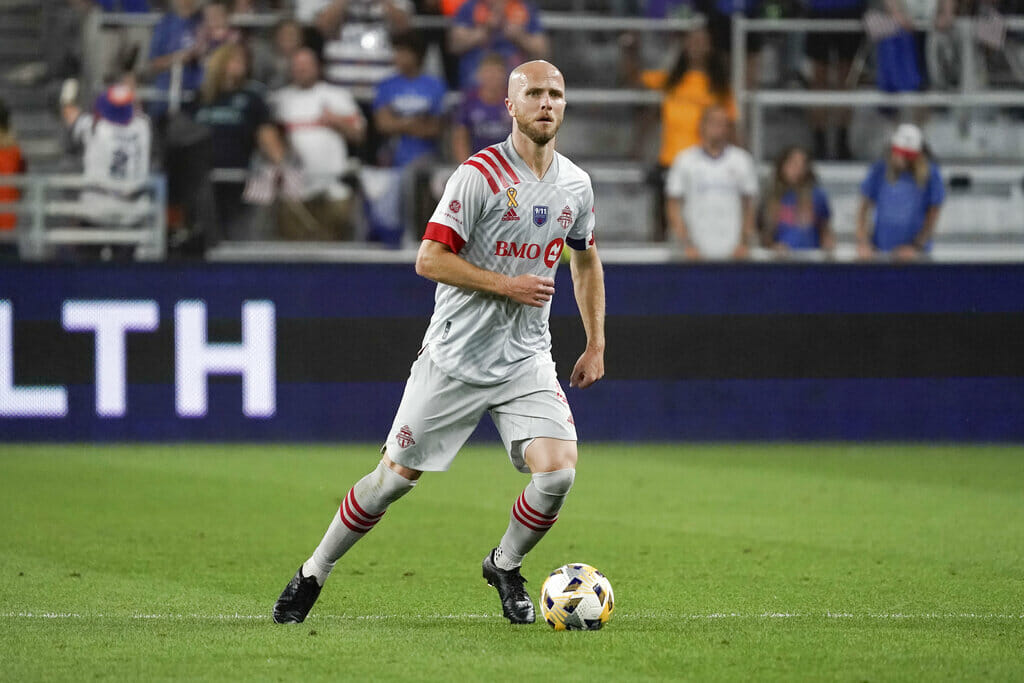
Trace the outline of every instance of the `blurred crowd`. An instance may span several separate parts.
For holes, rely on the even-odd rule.
[[[156,167],[168,176],[169,230],[173,249],[198,254],[223,240],[371,241],[396,245],[413,233],[436,199],[430,174],[506,137],[510,126],[504,103],[506,74],[518,63],[551,54],[537,5],[519,0],[69,0],[53,26],[46,68],[49,79],[66,79],[59,98],[70,150],[81,158],[86,175],[102,180],[138,181]],[[850,159],[849,110],[834,108],[810,111],[813,146],[784,149],[765,188],[744,145],[731,81],[732,17],[858,19],[866,29],[853,33],[786,34],[781,67],[783,81],[817,90],[851,88],[862,84],[865,59],[871,57],[878,88],[892,92],[954,87],[960,77],[956,15],[982,15],[977,41],[995,54],[1006,34],[997,26],[1003,15],[1017,12],[1013,4],[960,0],[623,0],[609,6],[620,14],[661,18],[704,16],[704,25],[672,37],[672,50],[651,57],[642,33],[621,32],[621,86],[661,90],[660,143],[652,179],[656,190],[657,238],[675,240],[690,258],[744,258],[751,247],[831,250],[835,244],[828,198],[814,177],[814,161]],[[944,188],[921,132],[905,112],[893,112],[893,141],[863,180],[857,230],[858,251],[866,257],[880,250],[911,259],[928,251]],[[23,169],[4,108],[0,105],[0,174]],[[744,87],[757,88],[764,33],[747,34]],[[102,19],[110,13],[162,13],[156,25],[128,22],[112,30]],[[427,29],[413,27],[416,14],[448,17]],[[0,229],[10,229],[13,217],[0,214]]]

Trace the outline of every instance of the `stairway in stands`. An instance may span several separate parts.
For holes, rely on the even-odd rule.
[[[45,22],[52,19],[54,9],[63,3],[52,0],[0,0],[0,97],[12,113],[12,124],[28,164],[29,172],[51,172],[63,169],[62,129],[56,106],[59,84],[45,78],[45,57],[44,50]]]

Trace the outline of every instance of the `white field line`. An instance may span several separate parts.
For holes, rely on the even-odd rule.
[[[938,612],[915,613],[887,612],[856,613],[825,611],[796,613],[786,612],[742,613],[726,612],[699,614],[646,613],[616,614],[619,618],[631,619],[652,618],[666,618],[680,621],[691,620],[775,620],[798,619],[889,620],[1024,620],[1024,614],[1004,613]],[[121,619],[151,621],[267,621],[270,617],[266,614],[251,614],[229,613],[218,614],[152,613],[116,614],[61,612],[2,612],[0,619],[43,619],[56,620]],[[386,614],[352,615],[313,614],[307,621],[365,621],[414,619],[429,620],[463,620],[500,619],[500,614],[485,614],[466,613],[462,614]]]

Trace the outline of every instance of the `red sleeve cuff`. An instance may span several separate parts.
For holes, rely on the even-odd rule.
[[[460,236],[451,228],[445,225],[434,222],[429,222],[423,237],[424,240],[432,240],[447,245],[454,253],[458,254],[465,244],[465,240]]]

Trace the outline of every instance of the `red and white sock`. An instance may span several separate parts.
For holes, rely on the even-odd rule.
[[[380,521],[390,504],[409,492],[417,483],[401,476],[381,462],[376,469],[361,479],[349,490],[323,538],[311,557],[302,565],[303,576],[315,576],[319,584],[323,585],[336,563],[356,542],[362,538]]]
[[[541,539],[557,520],[558,514],[573,483],[575,472],[574,467],[552,472],[533,473],[530,483],[517,499],[511,509],[509,525],[494,554],[495,564],[501,569],[509,570],[520,566],[525,556]]]

